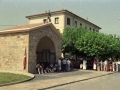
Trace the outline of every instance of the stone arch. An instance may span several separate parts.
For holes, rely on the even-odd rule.
[[[55,53],[57,48],[54,38],[50,35],[48,34],[45,34],[37,38],[36,45],[35,44],[36,50],[37,52],[37,47],[39,43],[39,42],[43,37],[47,37],[51,39],[53,43],[55,48]]]
[[[47,37],[51,39],[51,40],[54,44],[54,46],[56,54],[56,60],[58,60],[58,59],[61,55],[61,38],[52,30],[51,29],[53,28],[48,27],[44,27],[39,29],[38,29],[31,31],[30,30],[29,37],[29,53],[28,68],[28,72],[35,73],[35,69],[37,56],[36,51],[37,51],[37,47],[39,42],[43,37]]]
[[[45,35],[43,35],[40,39],[36,47],[36,52],[37,56],[36,63],[46,62],[51,63],[52,63],[56,62],[55,57],[56,59],[56,54],[55,41],[52,40],[49,36]]]

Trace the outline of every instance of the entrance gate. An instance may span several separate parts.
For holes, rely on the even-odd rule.
[[[45,62],[54,63],[55,63],[55,57],[56,59],[55,54],[55,53],[49,51],[51,50],[48,50],[44,49],[44,50],[41,51],[43,52],[36,52],[37,56],[37,63]]]

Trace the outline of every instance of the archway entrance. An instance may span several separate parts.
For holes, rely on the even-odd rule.
[[[36,64],[37,63],[55,63],[56,62],[55,59],[56,61],[56,56],[54,44],[53,41],[48,37],[46,36],[42,38],[39,42],[36,50],[37,58]]]

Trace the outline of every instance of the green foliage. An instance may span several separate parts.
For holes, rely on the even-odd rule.
[[[70,53],[73,54],[75,53],[76,49],[74,45],[75,45],[76,36],[74,35],[76,34],[74,29],[76,28],[72,27],[67,27],[65,30],[64,34],[63,32],[64,39],[62,43],[62,47],[65,51]]]
[[[63,48],[65,52],[71,53],[72,55],[79,54],[83,54],[89,56],[101,56],[114,57],[118,57],[120,53],[120,38],[112,35],[106,35],[102,33],[94,32],[89,30],[85,30],[87,29],[83,27],[66,27],[66,29],[64,31],[63,35],[64,39],[62,43],[62,48]]]

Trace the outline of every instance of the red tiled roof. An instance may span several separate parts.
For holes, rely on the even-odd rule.
[[[10,30],[21,29],[25,29],[29,28],[27,29],[37,27],[43,25],[45,23],[34,23],[36,24],[32,24],[20,25],[9,28],[3,30]]]
[[[35,30],[37,28],[41,27],[50,26],[55,33],[62,39],[63,39],[63,36],[58,32],[60,31],[56,30],[55,26],[51,23],[35,23],[37,24],[33,24],[21,25],[9,28],[2,30],[0,30],[0,34],[13,33],[18,32],[22,32],[26,31]]]

